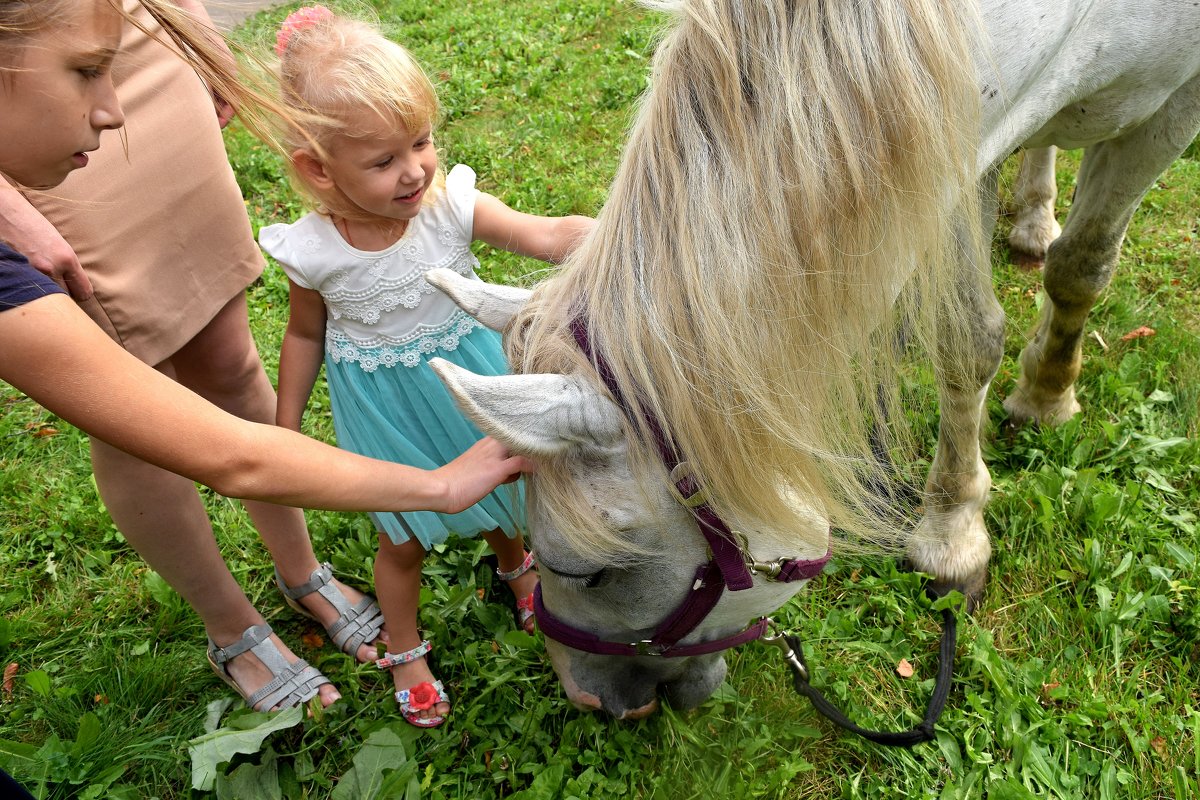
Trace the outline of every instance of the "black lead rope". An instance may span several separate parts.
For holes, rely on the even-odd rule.
[[[809,683],[809,673],[798,637],[785,633],[771,640],[784,651],[784,656],[793,673],[794,687],[798,693],[808,698],[817,711],[839,727],[880,745],[900,747],[910,747],[934,739],[934,727],[944,708],[950,691],[956,645],[956,619],[952,609],[942,609],[943,631],[940,644],[939,663],[935,685],[923,721],[912,730],[900,732],[873,731],[862,728],[851,721],[818,690]]]

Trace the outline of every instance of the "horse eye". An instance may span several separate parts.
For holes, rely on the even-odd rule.
[[[541,568],[546,569],[554,574],[574,589],[581,590],[596,588],[604,583],[605,579],[608,575],[608,568],[603,568],[596,572],[589,574],[574,574],[561,572],[548,567],[542,563]]]

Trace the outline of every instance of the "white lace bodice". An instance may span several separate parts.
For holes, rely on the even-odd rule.
[[[478,262],[470,250],[476,196],[475,173],[465,165],[457,165],[447,174],[445,194],[419,211],[399,241],[381,252],[360,251],[347,243],[327,217],[313,212],[290,224],[276,224],[260,229],[259,244],[280,263],[288,277],[301,287],[320,292],[327,308],[326,351],[331,359],[353,361],[369,372],[381,366],[417,366],[425,355],[438,349],[455,350],[459,339],[479,324],[423,278],[426,271],[444,266],[473,279]]]

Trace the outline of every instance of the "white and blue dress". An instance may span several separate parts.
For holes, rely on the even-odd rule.
[[[461,412],[427,362],[432,357],[442,357],[478,374],[499,375],[508,371],[498,334],[480,325],[424,279],[426,271],[444,266],[474,280],[478,262],[470,250],[476,197],[475,174],[470,168],[459,164],[447,175],[444,194],[422,208],[398,241],[384,251],[365,252],[348,245],[328,217],[312,212],[293,223],[267,226],[260,231],[259,242],[298,286],[320,292],[326,305],[325,365],[338,444],[341,448],[366,456],[431,469],[447,463],[484,436]],[[511,538],[524,527],[523,487],[519,483],[502,486],[467,511],[451,515],[425,511],[370,514],[376,525],[397,545],[413,537],[427,549],[454,534],[465,537],[500,528]]]

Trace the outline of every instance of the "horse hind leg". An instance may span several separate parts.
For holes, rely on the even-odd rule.
[[[1018,385],[1003,403],[1013,423],[1031,421],[1055,425],[1065,421],[1080,410],[1073,387],[1081,369],[1084,328],[1090,310],[1111,279],[1118,260],[1120,247],[1131,217],[1153,182],[1184,150],[1200,129],[1200,78],[1194,78],[1174,93],[1152,117],[1131,132],[1087,149],[1078,174],[1075,198],[1061,236],[1049,247],[1044,274],[1044,286],[1048,298],[1034,334],[1021,353]]]
[[[1055,218],[1055,204],[1057,193],[1055,170],[1056,147],[1049,147],[1024,150],[1013,190],[1015,213],[1008,239],[1009,247],[1015,262],[1022,266],[1033,269],[1040,268],[1044,263],[1049,246],[1062,232]]]
[[[958,295],[961,308],[938,316],[942,322],[941,341],[946,344],[936,358],[940,418],[936,451],[926,483],[923,519],[907,547],[907,558],[913,567],[936,576],[929,589],[940,594],[955,588],[965,595],[972,610],[979,602],[985,587],[991,545],[982,514],[992,482],[982,458],[981,445],[988,390],[1002,359],[1004,339],[1004,314],[995,296],[986,246],[995,223],[996,197],[996,176],[993,172],[980,186],[984,213],[982,246],[965,247]]]

